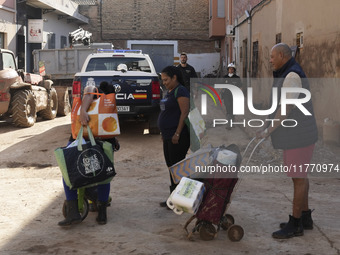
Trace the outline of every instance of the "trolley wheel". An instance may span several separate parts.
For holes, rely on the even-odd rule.
[[[243,238],[244,234],[244,231],[242,227],[238,225],[233,225],[229,227],[227,231],[228,237],[231,241],[235,242],[239,241]]]
[[[221,226],[223,230],[228,230],[229,227],[235,223],[235,221],[233,216],[229,214],[227,214],[223,216],[222,222]]]
[[[80,212],[82,222],[87,216],[89,211],[89,204],[87,200],[85,199],[84,198],[83,208],[82,212]],[[63,205],[62,212],[64,217],[66,218],[67,212],[67,207],[66,200],[65,200]]]
[[[208,222],[204,222],[200,227],[199,229],[199,233],[202,240],[208,241],[213,240],[217,232],[215,228],[212,224],[213,223]]]

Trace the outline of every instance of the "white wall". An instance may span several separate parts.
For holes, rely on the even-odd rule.
[[[195,68],[195,71],[201,74],[201,78],[208,74],[214,73],[214,71],[218,71],[220,59],[220,54],[218,53],[211,53],[195,54],[191,54],[187,53],[188,59],[188,64],[189,64]],[[161,41],[153,40],[130,40],[128,41],[127,42],[127,48],[132,48],[130,47],[134,44],[148,44],[152,45],[156,44],[165,45],[173,45],[174,51],[174,57],[176,57],[180,58],[180,52],[178,52],[178,41],[171,41],[159,40]],[[180,62],[180,60],[174,60],[174,62]]]
[[[188,59],[187,63],[194,67],[196,71],[200,73],[201,77],[204,77],[205,75],[215,73],[214,71],[218,71],[219,67],[220,59],[220,54],[218,53],[204,53],[202,54],[187,54]]]
[[[69,32],[71,32],[79,28],[79,25],[75,23],[67,23],[67,19],[66,18],[58,20],[58,16],[57,15],[52,13],[47,13],[49,14],[43,14],[42,18],[44,19],[43,38],[42,48],[44,49],[48,49],[48,36],[49,32],[51,32],[55,33],[56,39],[56,49],[57,49],[61,48],[60,41],[61,36],[66,36],[67,40],[67,46],[69,46],[68,39]]]
[[[14,52],[16,55],[16,22],[15,15],[16,15],[15,11],[9,11],[2,9],[0,9],[0,32],[5,34],[5,48],[10,50]]]

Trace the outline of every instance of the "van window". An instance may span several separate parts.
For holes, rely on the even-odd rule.
[[[86,72],[93,71],[104,70],[117,71],[117,66],[120,64],[124,64],[128,67],[128,71],[140,71],[147,72],[151,73],[151,69],[149,65],[147,60],[144,58],[140,58],[120,57],[114,57],[110,58],[92,58],[89,62],[86,69]]]

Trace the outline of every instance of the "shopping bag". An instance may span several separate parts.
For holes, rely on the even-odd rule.
[[[90,140],[84,144],[82,143],[83,133],[83,127],[81,127],[77,137],[77,145],[69,147],[65,147],[57,148],[54,152],[63,177],[67,186],[71,189],[77,189],[83,187],[87,187],[99,184],[109,183],[116,174],[113,163],[113,149],[111,143],[104,141],[96,141],[93,136],[91,129],[87,127]]]
[[[194,103],[193,97],[192,99],[190,95],[190,111],[187,118],[185,119],[185,123],[189,130],[190,134],[190,148],[193,153],[201,148],[201,140],[203,137],[206,131],[205,122],[202,117]],[[174,95],[177,100],[177,95],[179,86],[175,89],[174,94]]]
[[[202,148],[189,155],[184,159],[169,167],[169,169],[172,179],[173,180],[175,184],[179,183],[183,176],[184,177],[188,177],[193,179],[202,178],[202,177],[201,173],[197,171],[197,167],[210,165],[212,161],[211,155],[215,149],[211,147],[205,147],[207,148]]]
[[[201,148],[201,139],[202,139],[204,135],[206,130],[205,123],[201,115],[196,107],[190,111],[187,118],[185,122],[189,129],[190,133],[190,150],[194,152]]]
[[[106,139],[111,138],[120,134],[120,130],[118,117],[115,96],[114,92],[110,94],[94,93],[88,93],[91,94],[96,95],[99,97],[93,101],[87,111],[89,115],[90,119],[88,124],[93,132],[94,137]],[[81,127],[80,116],[81,98],[77,97],[73,99],[71,118],[71,123],[72,135],[75,140]],[[87,130],[84,130],[84,137],[88,138]]]

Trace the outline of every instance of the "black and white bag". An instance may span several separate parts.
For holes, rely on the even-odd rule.
[[[110,182],[116,174],[113,163],[113,149],[111,143],[104,141],[96,141],[93,136],[91,129],[87,126],[87,130],[89,134],[90,141],[86,141],[85,144],[82,143],[83,139],[83,127],[82,127],[74,143],[66,147],[62,147],[55,150],[55,155],[59,166],[66,184],[68,185],[70,189],[76,189],[91,186],[95,184],[102,184]]]

